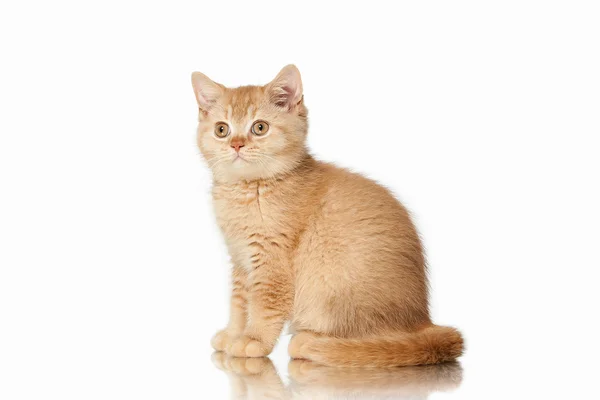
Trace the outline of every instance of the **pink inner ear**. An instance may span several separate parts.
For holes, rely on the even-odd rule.
[[[197,93],[197,99],[199,103],[200,104],[206,107],[208,107],[210,104],[207,98],[202,92],[203,91],[198,90]]]
[[[199,88],[196,92],[197,100],[200,108],[206,110],[204,111],[208,111],[212,106],[216,99],[212,98],[205,92],[204,92],[200,89]]]
[[[295,96],[295,90],[291,87],[288,86],[278,87],[279,91],[273,97],[274,104],[280,107],[292,106],[291,102],[292,103]]]

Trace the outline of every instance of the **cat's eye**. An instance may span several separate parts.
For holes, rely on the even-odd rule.
[[[229,126],[225,123],[224,122],[220,122],[215,125],[215,128],[214,132],[217,137],[222,138],[226,137],[229,134],[230,130]]]
[[[266,122],[262,121],[256,121],[252,126],[251,131],[252,129],[252,133],[258,136],[260,136],[265,135],[268,131],[269,130],[269,126]]]

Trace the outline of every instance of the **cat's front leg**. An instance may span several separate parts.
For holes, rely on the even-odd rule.
[[[249,275],[248,286],[248,323],[243,335],[233,342],[225,351],[233,357],[263,357],[270,354],[278,339],[285,322],[289,319],[293,302],[294,290],[291,273],[291,269],[268,260],[261,260],[260,264],[255,265]]]
[[[212,347],[218,351],[223,351],[242,335],[246,327],[248,296],[247,290],[248,272],[242,268],[234,265],[232,273],[232,289],[230,305],[230,313],[229,322],[226,328],[220,331],[212,338],[211,343]]]

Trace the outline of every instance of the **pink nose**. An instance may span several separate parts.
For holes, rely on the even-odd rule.
[[[232,144],[231,147],[235,149],[236,152],[239,152],[240,148],[245,146],[243,145],[245,144]]]
[[[243,148],[245,144],[243,141],[234,139],[231,143],[230,146],[235,149],[236,152],[240,152],[239,151],[242,146]]]

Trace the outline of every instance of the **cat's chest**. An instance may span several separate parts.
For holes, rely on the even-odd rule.
[[[213,192],[213,202],[217,221],[223,233],[234,262],[244,263],[244,260],[249,260],[253,252],[252,245],[256,243],[257,238],[268,238],[276,236],[281,233],[282,225],[286,218],[281,208],[277,206],[277,196],[270,187],[254,183],[252,184],[242,184],[230,187],[214,187]]]
[[[248,230],[264,229],[265,217],[263,209],[267,200],[261,194],[260,186],[241,185],[231,188],[216,188],[213,192],[213,200],[217,221],[226,236],[236,236],[241,235]],[[263,204],[261,206],[261,196]]]

